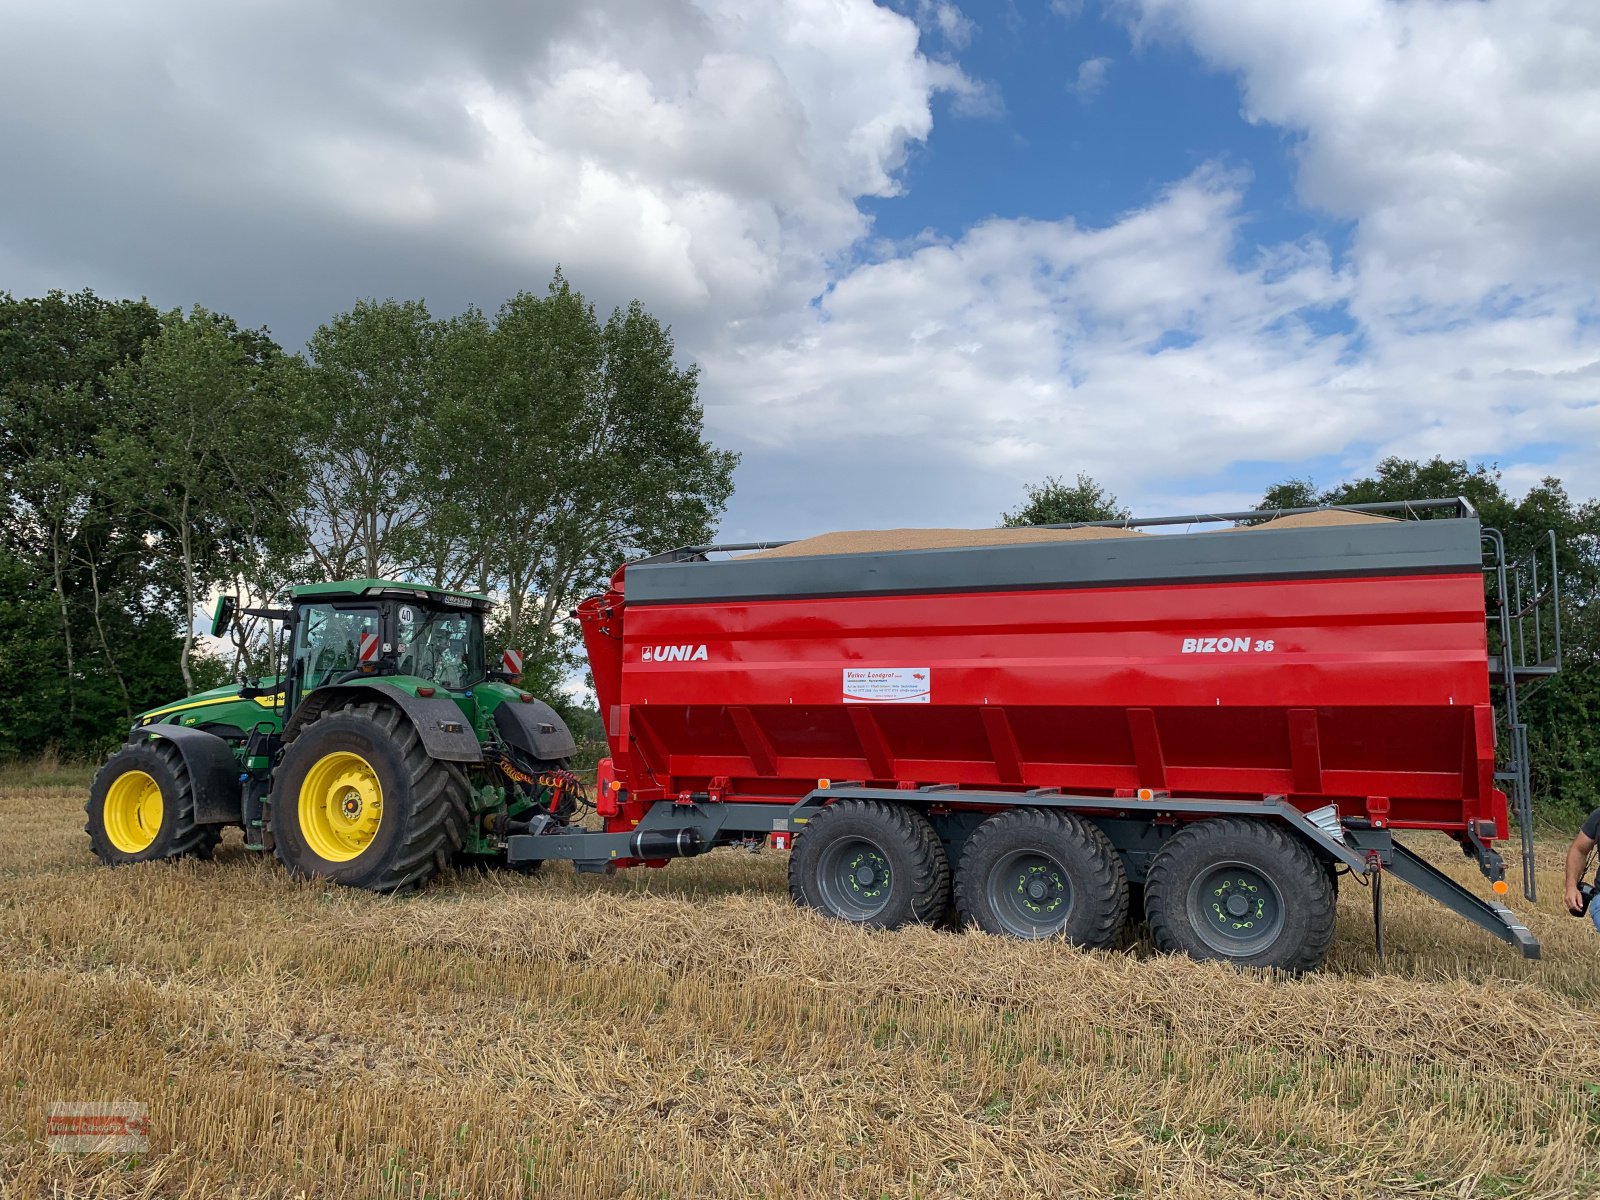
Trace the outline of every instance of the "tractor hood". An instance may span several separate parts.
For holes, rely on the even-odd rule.
[[[135,719],[136,726],[158,723],[190,725],[214,723],[223,723],[247,729],[262,719],[272,719],[277,713],[281,697],[263,696],[247,699],[240,696],[242,684],[234,683],[189,696],[182,700],[142,712]],[[261,679],[261,686],[269,688],[277,683],[275,676]]]

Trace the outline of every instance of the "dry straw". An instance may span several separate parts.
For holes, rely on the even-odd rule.
[[[1392,890],[1389,963],[1374,962],[1365,892],[1346,883],[1334,956],[1325,971],[1299,982],[1151,956],[1145,945],[1103,954],[924,929],[872,935],[826,922],[788,903],[781,856],[731,853],[604,881],[555,867],[542,877],[462,875],[400,901],[294,882],[229,841],[215,863],[109,870],[90,865],[74,791],[32,788],[0,795],[0,1062],[4,1062],[0,1196],[167,1197],[1040,1197],[1568,1197],[1600,1194],[1600,1120],[1596,1104],[1600,938],[1556,910],[1557,846],[1546,847],[1540,884],[1548,899],[1528,917],[1547,954],[1533,965],[1422,899]],[[142,1160],[48,1156],[40,1137],[51,1100],[130,1099],[150,1105],[153,1152]],[[1472,866],[1442,843],[1439,864],[1476,887]]]

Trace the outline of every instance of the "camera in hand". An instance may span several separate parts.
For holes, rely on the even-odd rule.
[[[1582,907],[1578,910],[1571,913],[1574,917],[1581,917],[1590,912],[1596,895],[1596,887],[1592,884],[1585,882],[1579,882],[1578,890],[1583,902]]]

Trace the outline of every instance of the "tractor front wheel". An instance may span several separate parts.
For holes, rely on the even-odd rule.
[[[346,886],[387,893],[417,888],[450,863],[460,849],[469,817],[469,785],[459,766],[430,758],[419,734],[402,711],[390,705],[364,704],[329,712],[306,725],[286,749],[273,786],[272,823],[277,855],[296,877],[325,877]]]
[[[143,742],[126,745],[108,759],[95,776],[85,809],[91,848],[102,863],[115,865],[188,856],[209,858],[220,837],[218,827],[194,823],[194,791],[190,775],[175,744],[155,736]]]

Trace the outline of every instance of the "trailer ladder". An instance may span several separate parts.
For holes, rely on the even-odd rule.
[[[1532,903],[1536,898],[1528,726],[1521,716],[1520,706],[1526,689],[1559,672],[1561,656],[1561,612],[1555,531],[1547,532],[1547,540],[1516,560],[1510,559],[1500,530],[1483,530],[1490,627],[1490,680],[1501,687],[1502,704],[1496,707],[1497,743],[1501,751],[1494,779],[1507,794],[1520,829],[1524,896]]]

